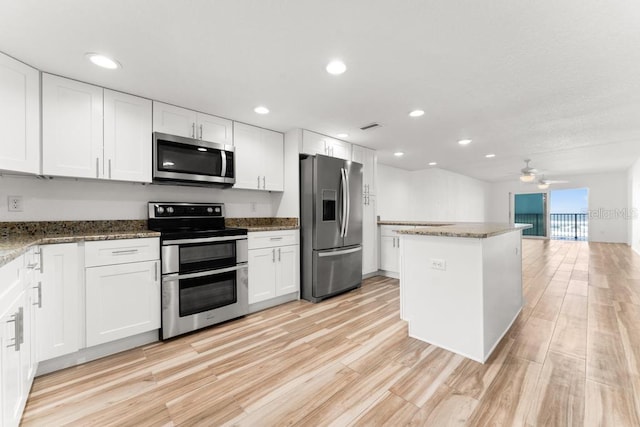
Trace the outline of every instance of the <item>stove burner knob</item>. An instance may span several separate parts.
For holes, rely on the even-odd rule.
[[[213,209],[212,207],[208,207],[207,210],[208,213],[213,213]]]
[[[165,210],[164,207],[160,206],[159,205],[156,209],[157,214],[163,214]]]
[[[168,207],[167,209],[167,213],[171,214],[174,213],[174,208],[172,207]]]

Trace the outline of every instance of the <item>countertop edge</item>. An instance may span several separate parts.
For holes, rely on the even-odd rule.
[[[147,238],[160,237],[160,233],[155,231],[146,230],[144,231],[130,231],[132,232],[122,231],[101,233],[82,235],[64,235],[38,236],[20,235],[24,240],[16,244],[14,248],[4,250],[0,250],[0,268],[27,252],[31,247],[39,245],[71,243],[86,241],[96,241],[117,240],[139,238]]]
[[[294,230],[298,230],[301,228],[298,226],[249,226],[245,227],[241,227],[247,229],[248,232],[261,232],[271,231]]]

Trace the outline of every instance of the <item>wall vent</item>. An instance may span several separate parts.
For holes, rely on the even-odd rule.
[[[364,131],[365,130],[369,130],[374,128],[382,126],[378,123],[372,123],[367,125],[366,125],[360,128],[360,129]]]

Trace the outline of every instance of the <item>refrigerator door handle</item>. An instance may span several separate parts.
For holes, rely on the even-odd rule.
[[[345,238],[348,234],[348,229],[350,218],[350,184],[349,179],[348,172],[345,168],[344,170],[343,168],[346,182],[345,188],[346,186],[346,203],[347,201],[346,210],[345,224],[344,231]]]
[[[359,247],[354,248],[337,251],[327,252],[323,252],[318,254],[318,257],[329,257],[343,255],[351,253],[358,252],[362,250],[361,246],[357,246]]]
[[[346,172],[344,168],[341,168],[341,191],[342,195],[341,218],[341,226],[340,237],[344,237],[346,233],[347,211],[347,193],[346,176]]]

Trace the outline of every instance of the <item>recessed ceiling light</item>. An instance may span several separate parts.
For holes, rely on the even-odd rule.
[[[348,138],[349,136],[349,134],[345,133],[342,133],[335,135],[340,138]]]
[[[399,152],[394,152],[394,156],[399,157],[400,157],[404,155],[404,152],[403,152],[397,151]]]
[[[486,158],[494,158],[496,155],[492,153],[490,154],[485,155]]]
[[[326,67],[326,71],[331,74],[334,75],[338,75],[342,74],[346,71],[347,67],[346,66],[342,61],[338,60],[334,60],[329,63]]]
[[[411,117],[419,117],[425,114],[426,113],[422,110],[414,110],[409,113],[410,118]]]
[[[437,162],[429,162],[428,165],[431,166],[436,166],[437,164]]]
[[[258,114],[263,114],[261,115],[267,114],[269,113],[269,109],[263,106],[259,106],[255,108],[254,107],[254,112],[256,112]]]
[[[116,69],[122,67],[119,63],[113,59],[101,54],[95,53],[87,53],[86,56],[92,63],[98,66],[109,69]]]
[[[470,139],[462,139],[464,140],[460,140],[459,139],[458,144],[465,146],[463,145],[467,145],[471,143],[473,141]]]
[[[197,150],[203,152],[207,152],[207,149],[203,147],[198,147]]]

